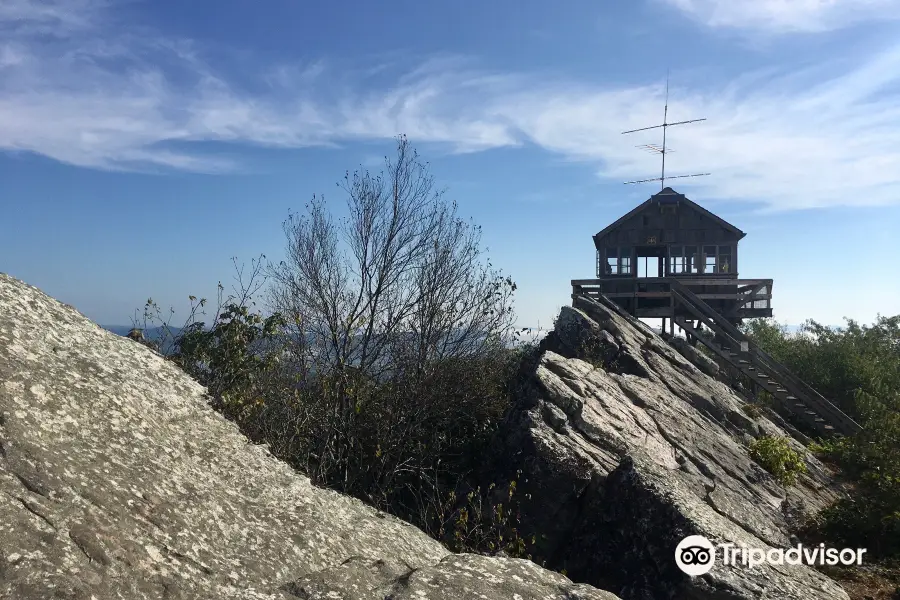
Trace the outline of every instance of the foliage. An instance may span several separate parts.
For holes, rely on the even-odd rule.
[[[504,500],[493,487],[483,491],[471,481],[493,432],[509,405],[510,385],[529,346],[513,347],[512,280],[496,271],[484,256],[478,227],[457,217],[455,204],[445,200],[405,138],[398,139],[396,160],[387,162],[384,174],[354,173],[343,180],[349,217],[336,222],[323,198],[314,198],[304,216],[291,215],[284,225],[287,242],[286,260],[276,264],[256,262],[248,280],[239,268],[236,289],[227,299],[219,285],[219,305],[209,326],[199,317],[207,301],[191,297],[192,314],[178,336],[173,360],[209,389],[215,406],[236,422],[251,440],[268,445],[272,453],[307,474],[315,484],[340,490],[411,522],[456,548],[490,553],[527,554],[518,533],[514,480]],[[144,320],[161,320],[158,307],[148,302]],[[252,299],[264,293],[270,313],[264,316]]]
[[[262,274],[264,256],[252,262],[253,268],[246,281],[243,270],[233,258],[237,273],[234,293],[225,298],[222,282],[218,283],[218,305],[210,327],[200,319],[207,304],[207,299],[190,295],[191,311],[183,326],[177,329],[173,328],[168,320],[162,320],[159,306],[150,298],[145,305],[143,319],[145,328],[148,323],[161,322],[165,338],[175,340],[170,358],[186,372],[206,387],[216,407],[233,417],[262,406],[261,386],[269,385],[277,370],[280,356],[276,343],[284,327],[284,320],[278,312],[264,317],[255,307],[252,295],[259,291],[265,280]],[[174,309],[170,309],[170,316],[174,314]]]
[[[884,455],[877,448],[861,453],[854,442],[848,440],[824,445],[823,452],[855,471],[856,486],[853,494],[837,502],[822,513],[819,520],[822,534],[831,539],[840,540],[846,546],[865,547],[873,557],[900,557],[900,473],[896,445]],[[868,465],[856,471],[860,463]]]
[[[746,414],[752,418],[756,419],[774,409],[775,404],[772,395],[766,390],[760,388],[755,391],[755,396],[749,396],[748,401],[743,405],[743,409]],[[736,383],[740,383],[742,391],[747,389],[752,386],[746,385],[742,379],[736,377]]]
[[[838,466],[855,488],[852,496],[837,503],[821,514],[820,532],[833,542],[847,546],[868,547],[871,556],[900,557],[900,317],[880,317],[869,327],[848,319],[842,328],[830,328],[809,320],[796,334],[789,334],[784,327],[762,320],[748,322],[745,329],[765,350],[863,425],[863,431],[853,437],[825,440],[813,446],[815,451]]]
[[[794,485],[798,474],[806,472],[806,466],[800,454],[790,446],[789,442],[785,437],[765,436],[755,440],[750,444],[749,451],[751,458],[767,470],[784,486]]]
[[[517,477],[509,482],[505,489],[497,489],[493,483],[484,492],[478,487],[468,492],[461,504],[453,490],[448,494],[446,506],[442,514],[443,519],[437,536],[440,540],[449,538],[447,545],[451,550],[461,552],[479,552],[489,554],[502,553],[510,557],[532,559],[529,548],[533,547],[536,541],[535,537],[525,538],[520,535],[519,529],[521,516],[518,511],[517,484],[521,471],[517,471]]]
[[[900,389],[900,316],[890,318],[880,317],[873,326],[863,326],[849,319],[843,328],[831,328],[812,321],[806,322],[797,333],[790,335],[784,326],[765,320],[753,320],[746,324],[745,331],[765,350],[850,415],[866,421],[881,413],[883,406],[897,407],[895,401],[885,396],[885,392]]]
[[[754,419],[759,418],[762,414],[762,409],[761,404],[749,402],[751,403],[746,403],[743,407],[744,412],[750,417]]]

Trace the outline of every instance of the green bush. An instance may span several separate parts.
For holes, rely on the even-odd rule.
[[[861,424],[864,430],[854,436],[823,440],[811,448],[824,459],[836,465],[853,489],[851,495],[830,507],[819,516],[816,533],[836,545],[868,548],[872,557],[900,557],[900,316],[878,318],[875,324],[866,327],[848,319],[845,328],[829,328],[809,320],[796,334],[789,334],[785,328],[766,320],[749,321],[744,330],[768,352]]]
[[[443,521],[438,533],[438,538],[444,540],[451,550],[459,552],[477,552],[487,554],[502,553],[510,557],[532,559],[529,549],[535,545],[535,536],[525,539],[519,531],[520,515],[517,509],[519,502],[517,495],[517,478],[521,475],[521,471],[517,471],[516,479],[510,480],[505,489],[497,489],[493,483],[484,491],[479,487],[469,491],[461,501],[457,497],[455,492],[450,492],[443,513]]]
[[[787,439],[782,437],[766,436],[755,440],[750,444],[749,451],[751,458],[773,475],[781,484],[786,486],[795,484],[798,473],[806,473],[806,466],[800,454],[791,447]]]

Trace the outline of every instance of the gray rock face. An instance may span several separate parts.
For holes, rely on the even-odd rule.
[[[775,422],[744,409],[745,402],[727,386],[698,369],[648,327],[606,304],[578,298],[574,307],[563,308],[555,330],[545,339],[533,365],[523,369],[519,402],[503,424],[483,473],[485,481],[503,481],[519,470],[519,508],[528,533],[538,533],[534,554],[552,568],[565,568],[571,578],[608,589],[626,598],[848,598],[841,588],[820,573],[806,566],[759,566],[751,570],[718,565],[702,577],[690,578],[679,571],[674,561],[675,545],[687,535],[703,535],[715,544],[728,543],[763,549],[795,547],[797,541],[791,534],[798,512],[815,513],[840,495],[823,466],[794,439],[791,444],[804,455],[809,473],[800,477],[798,483],[786,490],[748,457],[748,442],[763,435],[788,435]]]
[[[716,379],[719,374],[719,365],[713,360],[699,351],[687,342],[684,338],[663,333],[661,337],[699,369],[706,374]]]
[[[259,446],[251,445],[232,425],[208,407],[203,389],[169,362],[142,345],[103,330],[73,309],[14,279],[0,273],[0,597],[19,600],[72,599],[230,599],[521,598],[614,599],[614,595],[580,584],[523,560],[451,554],[419,530],[340,494],[317,488]]]

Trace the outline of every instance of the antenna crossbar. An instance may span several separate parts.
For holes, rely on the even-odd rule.
[[[625,134],[643,131],[663,127],[667,127],[686,124],[708,120],[705,117],[700,119],[696,119],[677,122],[669,123],[665,123],[658,125],[636,129],[625,131],[621,134]]]
[[[700,174],[683,175],[673,176],[668,176],[664,178],[666,179],[689,178],[693,177],[706,176],[711,175],[711,173],[698,173]],[[640,180],[624,182],[626,184],[631,184],[644,183],[658,181],[663,181],[662,177],[656,178]]]
[[[687,120],[670,123],[667,121],[669,86],[669,79],[667,73],[666,88],[666,97],[664,111],[664,118],[662,124],[630,130],[621,133],[626,134],[662,128],[663,134],[662,145],[650,144],[639,145],[638,147],[648,151],[657,153],[662,156],[662,160],[661,177],[657,178],[647,179],[625,182],[625,184],[633,184],[660,181],[662,189],[665,189],[665,179],[683,178],[704,176],[711,175],[708,173],[701,173],[689,175],[674,176],[666,177],[665,170],[665,155],[675,151],[668,148],[666,144],[666,131],[668,127],[673,126],[700,122],[707,120],[704,118]]]
[[[663,148],[656,144],[645,144],[643,145],[639,145],[635,147],[650,151],[648,152],[663,153],[663,152],[670,153],[675,152],[675,150],[671,149],[664,150]]]

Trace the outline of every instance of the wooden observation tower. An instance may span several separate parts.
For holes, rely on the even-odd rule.
[[[593,236],[596,253],[596,279],[572,280],[572,299],[584,297],[600,301],[636,318],[660,318],[673,335],[677,326],[691,343],[703,343],[725,364],[771,394],[779,411],[821,434],[853,434],[861,429],[857,423],[747,338],[738,328],[743,318],[772,317],[772,279],[739,279],[739,243],[747,234],[665,184],[666,127],[704,120],[703,119],[664,124],[623,133],[663,128],[663,144],[642,146],[663,155],[662,177],[626,183],[662,182],[662,190]],[[704,173],[677,177],[694,177],[708,175]]]
[[[695,294],[734,326],[749,317],[771,317],[772,279],[739,279],[739,242],[746,236],[744,232],[670,188],[667,187],[592,237],[596,251],[596,279],[573,281],[585,292],[602,293],[632,315],[641,318],[661,318],[673,325],[676,318],[692,319],[693,315],[684,307],[679,305],[672,293],[673,283]]]

